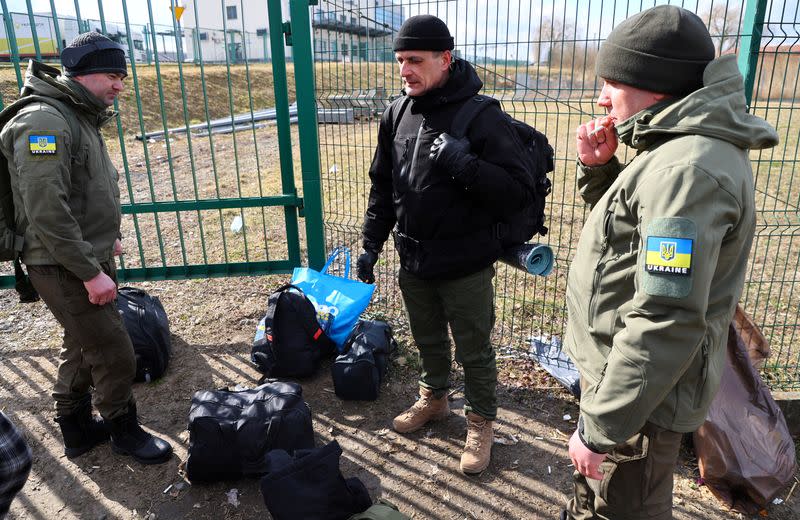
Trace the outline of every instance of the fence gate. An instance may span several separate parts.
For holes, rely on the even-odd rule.
[[[3,70],[0,92],[4,106],[16,99],[24,78],[25,57],[58,64],[59,51],[82,31],[100,31],[125,47],[129,60],[126,88],[115,106],[121,112],[115,127],[104,130],[109,151],[121,175],[124,256],[120,257],[120,280],[153,280],[284,273],[301,264],[304,234],[309,266],[322,267],[324,254],[317,129],[308,0],[271,0],[261,3],[237,2],[233,7],[221,2],[190,0],[179,7],[173,0],[165,17],[163,1],[81,2],[51,2],[51,12],[34,13],[29,2],[26,13],[10,12],[6,0],[1,0],[3,18],[0,59],[6,58],[14,67]],[[0,288],[13,287],[13,276],[0,276]],[[299,150],[300,168],[296,170],[293,149]],[[305,230],[299,228],[298,217],[305,217]],[[287,55],[297,63],[287,66]],[[302,196],[295,185],[302,182]]]

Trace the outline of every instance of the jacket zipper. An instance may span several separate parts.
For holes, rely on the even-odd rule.
[[[702,355],[702,362],[701,377],[695,397],[694,408],[698,408],[701,403],[708,374],[708,347],[707,338],[704,338],[701,351]]]
[[[596,311],[600,281],[602,277],[602,273],[604,269],[604,264],[603,259],[608,248],[608,242],[609,228],[612,212],[607,210],[604,217],[603,228],[604,235],[601,245],[600,257],[595,268],[593,280],[592,293],[590,298],[588,316],[588,326],[593,326],[594,319]]]

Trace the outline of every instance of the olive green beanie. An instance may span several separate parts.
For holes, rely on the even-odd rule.
[[[679,96],[687,95],[703,86],[702,78],[706,65],[715,57],[715,48],[705,24],[697,15],[685,9],[670,5],[661,5],[643,11],[628,18],[615,27],[600,47],[596,63],[596,72],[599,77],[654,92]]]

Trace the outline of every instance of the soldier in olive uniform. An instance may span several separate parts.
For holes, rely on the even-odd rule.
[[[755,223],[754,183],[748,152],[777,145],[777,133],[767,122],[747,113],[742,79],[733,54],[714,59],[715,49],[705,24],[694,14],[679,7],[663,5],[636,14],[617,26],[600,48],[595,69],[604,82],[597,104],[608,111],[605,117],[583,124],[577,130],[580,193],[593,208],[583,229],[569,274],[567,297],[569,317],[564,346],[580,370],[582,389],[578,427],[568,446],[575,467],[574,494],[561,518],[574,519],[672,519],[672,478],[682,435],[701,426],[720,379],[725,357],[726,333],[742,291]],[[614,156],[620,141],[636,150],[634,160],[623,166]]]
[[[138,424],[132,386],[136,365],[132,345],[115,303],[117,289],[114,256],[121,254],[118,174],[109,157],[99,129],[117,117],[109,108],[123,88],[127,72],[124,48],[97,32],[78,35],[62,53],[64,72],[31,60],[20,100],[6,110],[16,111],[0,133],[0,146],[9,164],[17,230],[24,231],[22,257],[34,286],[65,332],[53,397],[67,457],[78,456],[110,438],[113,450],[149,465],[169,460],[172,450],[167,442],[144,431]],[[93,416],[90,388],[94,388],[94,403],[103,418]]]

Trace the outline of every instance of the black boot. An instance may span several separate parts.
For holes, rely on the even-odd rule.
[[[135,403],[130,403],[126,413],[110,420],[112,451],[122,455],[129,455],[142,464],[157,464],[165,462],[171,458],[172,448],[169,443],[144,431],[140,426],[138,422]]]
[[[65,455],[69,458],[77,457],[89,451],[95,446],[103,443],[109,440],[110,434],[109,428],[103,419],[92,414],[91,398],[88,396],[79,402],[71,415],[56,417],[56,421],[60,427],[64,441],[65,449]]]

